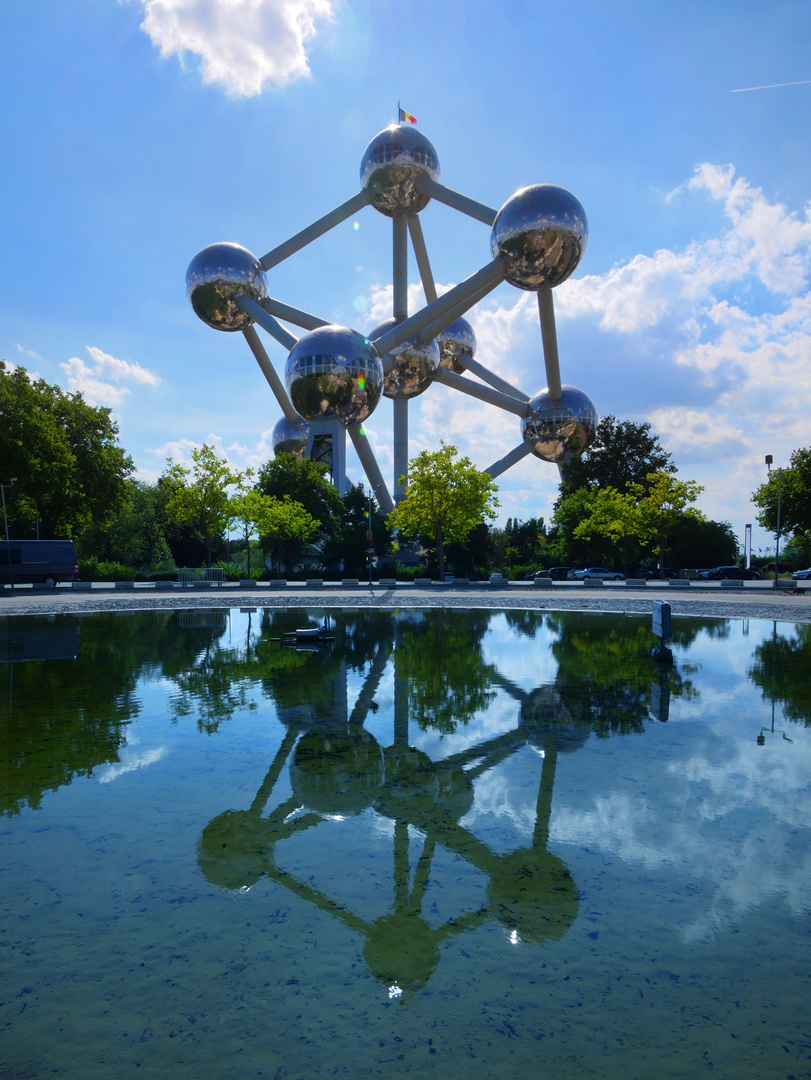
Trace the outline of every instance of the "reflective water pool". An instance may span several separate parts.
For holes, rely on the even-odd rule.
[[[0,619],[0,710],[3,744],[2,1043],[2,1078],[375,1077],[691,1078],[708,1074],[740,1080],[811,1077],[811,847],[811,625],[674,617],[673,667],[653,663],[650,617],[520,611],[205,610]],[[284,634],[328,617],[330,641],[296,646]]]

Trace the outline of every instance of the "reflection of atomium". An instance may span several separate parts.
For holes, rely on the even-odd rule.
[[[351,714],[347,706],[346,667],[338,669],[329,698],[334,716],[314,719],[302,716],[290,725],[249,810],[227,810],[204,827],[197,850],[200,871],[211,884],[243,893],[265,877],[335,918],[361,936],[366,965],[392,996],[406,999],[427,985],[440,960],[442,943],[484,924],[496,922],[506,931],[509,940],[546,944],[560,940],[574,923],[579,907],[578,889],[563,859],[547,849],[557,753],[577,748],[586,738],[572,740],[571,719],[559,714],[561,701],[542,692],[543,704],[535,700],[532,720],[527,721],[526,695],[505,680],[503,686],[523,703],[519,727],[437,761],[408,743],[407,683],[398,671],[398,649],[394,647],[394,742],[385,748],[362,726],[392,655],[390,642],[377,648]],[[319,886],[318,866],[307,864],[286,870],[285,842],[328,821],[338,826],[364,812],[392,824],[394,896],[387,910],[375,918],[363,918]],[[474,781],[531,741],[544,754],[531,844],[505,853],[497,852],[460,822],[474,805]],[[457,915],[438,925],[425,908],[437,848],[444,849],[479,872],[486,881],[486,901],[466,905],[463,891]],[[267,813],[265,809],[287,764],[291,795]],[[363,867],[352,865],[351,875],[364,874]]]
[[[408,458],[408,402],[437,382],[514,414],[521,420],[521,442],[486,470],[494,479],[529,454],[562,466],[590,445],[597,423],[596,409],[582,390],[561,384],[552,292],[577,269],[587,244],[588,228],[584,208],[569,191],[547,183],[521,188],[497,211],[441,185],[438,155],[432,144],[411,124],[393,124],[373,138],[361,158],[360,192],[259,259],[237,244],[217,243],[199,251],[187,271],[187,295],[198,317],[216,329],[243,333],[285,415],[274,431],[274,450],[327,459],[338,490],[345,491],[345,437],[348,432],[380,507],[386,514],[403,495]],[[393,221],[393,316],[364,336],[270,297],[265,273],[369,204]],[[476,361],[473,329],[462,316],[502,282],[537,293],[547,385],[532,398]],[[439,298],[418,216],[432,198],[491,227],[491,261]],[[376,409],[382,393],[393,402],[394,501],[390,494],[361,425]],[[427,305],[409,318],[407,307],[407,244],[409,233]],[[289,352],[283,384],[253,325],[258,324]],[[280,320],[307,331],[299,339]]]

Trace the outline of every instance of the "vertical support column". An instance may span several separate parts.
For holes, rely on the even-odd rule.
[[[407,475],[408,459],[408,400],[404,398],[394,398],[393,403],[393,464],[394,468],[393,489],[394,502],[397,506],[402,500],[405,494],[405,483],[400,480]]]
[[[396,321],[401,321],[408,317],[407,301],[407,249],[408,227],[406,215],[397,214],[392,218],[393,230],[393,315]]]
[[[540,289],[538,293],[538,301],[548,390],[551,400],[560,400],[562,392],[552,289]]]
[[[408,286],[407,271],[408,252],[407,248],[408,234],[408,220],[405,215],[398,214],[393,217],[393,316],[398,323],[408,318],[408,303],[407,290]],[[407,472],[408,452],[408,400],[403,398],[393,400],[393,460],[394,468],[393,483],[394,501],[396,505],[402,500],[404,488],[399,479]]]
[[[330,442],[332,482],[342,497],[347,491],[346,468],[346,430],[340,422],[334,419],[319,419],[311,422],[305,452],[305,456],[309,458],[313,456],[314,444],[317,437],[327,436]]]
[[[332,437],[333,441],[333,482],[342,498],[346,493],[347,489],[346,466],[346,430],[343,425],[335,421]]]

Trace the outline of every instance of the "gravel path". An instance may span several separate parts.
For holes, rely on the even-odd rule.
[[[760,589],[722,589],[689,592],[648,586],[640,590],[603,587],[596,596],[595,591],[564,587],[541,591],[517,585],[498,589],[486,585],[465,587],[405,585],[397,588],[363,586],[351,589],[331,585],[323,588],[291,585],[284,589],[222,587],[208,590],[179,589],[158,592],[147,586],[130,591],[96,588],[86,593],[62,588],[46,592],[30,589],[0,590],[0,615],[78,613],[109,610],[180,609],[256,606],[266,608],[305,607],[373,607],[388,608],[427,607],[550,610],[650,613],[652,599],[666,600],[671,606],[672,614],[723,618],[738,617],[811,623],[811,593]]]

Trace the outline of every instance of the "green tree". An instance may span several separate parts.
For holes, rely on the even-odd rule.
[[[657,554],[660,577],[664,576],[665,555],[669,538],[678,525],[688,518],[703,520],[703,513],[690,507],[704,489],[695,481],[680,481],[667,472],[647,474],[647,488],[640,484],[632,485],[631,493],[637,497],[643,525],[643,535],[650,541],[653,552]]]
[[[281,453],[261,467],[256,486],[258,491],[280,500],[286,496],[302,505],[314,519],[318,520],[325,533],[330,534],[340,519],[343,507],[341,496],[327,478],[327,465],[308,458],[300,459],[289,453]]]
[[[729,522],[719,522],[690,515],[685,517],[677,523],[670,537],[668,545],[670,553],[671,565],[682,567],[710,567],[733,564],[739,556],[739,543],[732,526]]]
[[[632,485],[637,484],[647,488],[647,478],[650,473],[674,473],[675,467],[672,458],[662,447],[657,436],[651,434],[651,424],[617,420],[613,415],[600,420],[592,442],[582,455],[567,464],[561,487],[561,495],[570,494],[573,490],[583,487],[590,489],[612,487],[623,493],[629,491]]]
[[[639,539],[645,528],[639,503],[633,494],[621,492],[614,488],[608,487],[588,492],[588,514],[578,522],[573,531],[575,537],[590,540],[593,534],[606,538],[611,544],[619,546],[621,551],[624,576],[628,576],[629,549],[632,542]]]
[[[6,493],[8,515],[14,522],[33,524],[39,519],[41,537],[74,536],[90,525],[102,527],[110,521],[127,495],[126,481],[133,469],[131,459],[118,444],[118,428],[107,409],[88,405],[80,394],[66,393],[40,379],[32,380],[22,366],[9,370],[0,360],[0,476],[5,482],[15,476],[17,482]]]
[[[367,552],[370,546],[376,555],[382,555],[386,553],[391,541],[390,530],[375,499],[371,499],[371,519],[369,515],[370,497],[362,484],[350,485],[343,497],[339,524],[324,544],[323,557],[328,566],[343,563],[344,573],[360,577],[366,565]],[[367,534],[370,530],[372,534],[371,544],[367,538]]]
[[[388,517],[389,523],[407,537],[423,534],[429,537],[436,551],[440,577],[444,577],[444,543],[464,543],[471,530],[485,518],[492,518],[498,504],[495,481],[486,473],[480,472],[466,456],[457,461],[458,449],[442,441],[437,451],[423,451],[409,462],[405,497]]]
[[[192,452],[193,463],[191,469],[168,458],[168,466],[163,478],[171,488],[171,493],[166,503],[166,512],[170,520],[193,528],[205,545],[207,567],[211,567],[213,539],[219,536],[228,523],[230,514],[228,487],[240,483],[243,474],[231,470],[226,461],[218,457],[213,447],[205,444],[200,448],[195,448]]]
[[[603,536],[593,533],[574,535],[581,522],[589,517],[594,498],[593,493],[586,487],[579,487],[561,494],[554,507],[550,540],[550,553],[555,563],[567,564],[571,565],[609,562],[612,544]]]
[[[542,517],[535,518],[531,517],[526,521],[516,518],[508,518],[505,526],[506,542],[505,561],[508,566],[531,566],[541,561],[543,552],[546,545],[546,533],[544,521]]]
[[[811,448],[800,448],[791,453],[789,468],[771,471],[767,481],[753,493],[752,500],[761,509],[757,516],[760,524],[773,533],[777,533],[778,489],[780,497],[780,535],[790,532],[797,535],[811,530]]]
[[[285,495],[282,499],[264,497],[268,499],[258,525],[262,543],[272,551],[285,553],[285,558],[289,566],[290,555],[292,551],[299,550],[306,544],[314,540],[321,530],[321,523],[316,519],[298,502]]]
[[[126,481],[126,497],[106,526],[89,525],[80,535],[77,542],[81,559],[95,557],[102,561],[115,561],[135,568],[152,567],[171,560],[171,553],[164,533],[165,515],[158,487],[141,481]]]

